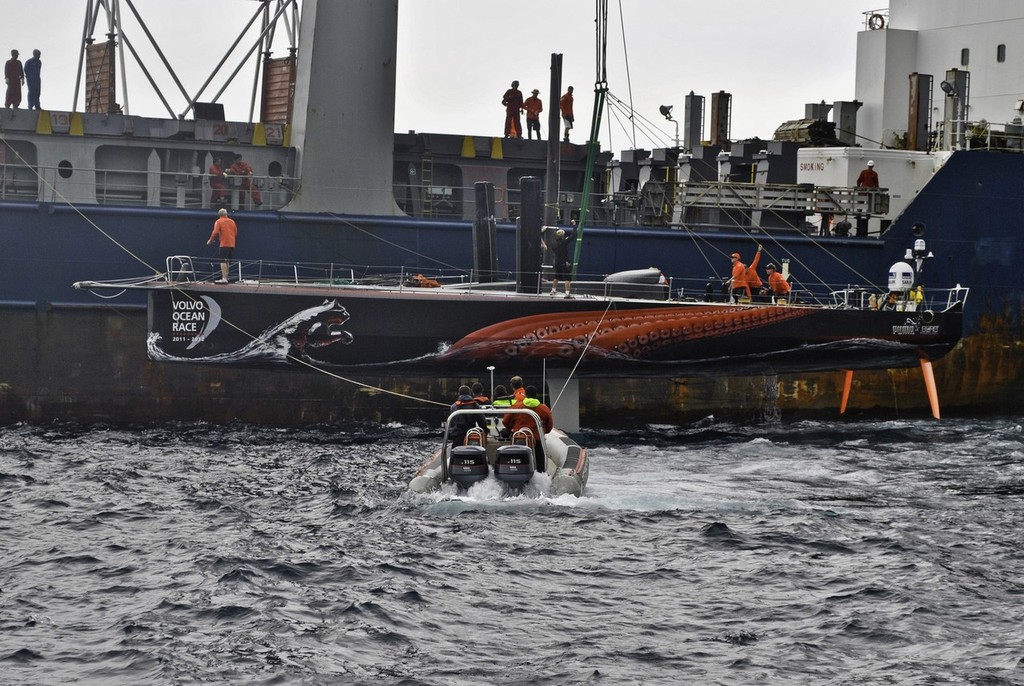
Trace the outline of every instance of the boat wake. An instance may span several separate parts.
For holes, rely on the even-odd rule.
[[[407,492],[405,496],[413,504],[434,513],[457,513],[465,511],[503,509],[518,510],[552,506],[576,508],[589,499],[585,496],[577,496],[565,493],[553,494],[551,476],[538,471],[522,489],[511,489],[492,475],[464,490],[451,482],[443,484],[439,489],[423,493]]]

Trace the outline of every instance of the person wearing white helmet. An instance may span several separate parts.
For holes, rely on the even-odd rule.
[[[857,181],[857,187],[868,188],[879,188],[879,178],[877,172],[874,171],[874,160],[869,160],[865,169],[861,171]]]

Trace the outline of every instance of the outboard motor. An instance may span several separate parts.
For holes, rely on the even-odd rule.
[[[534,473],[534,452],[530,445],[529,434],[521,430],[512,436],[512,444],[498,447],[496,451],[495,468],[495,478],[515,488],[520,488],[530,481]]]
[[[473,484],[486,479],[489,471],[484,437],[481,429],[475,427],[467,433],[465,445],[453,447],[451,451],[449,473],[451,478],[461,489],[469,489]]]
[[[486,479],[488,475],[488,465],[485,447],[477,445],[455,446],[451,451],[450,464],[450,471],[451,479],[461,488],[468,489],[475,483]]]

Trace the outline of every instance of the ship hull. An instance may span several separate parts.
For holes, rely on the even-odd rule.
[[[80,279],[120,278],[139,271],[138,259],[161,272],[165,255],[189,253],[206,242],[213,217],[208,211],[89,207],[82,215],[65,206],[33,203],[0,203],[0,233],[5,249],[0,256],[1,311],[4,356],[0,356],[0,391],[7,420],[63,418],[173,419],[224,416],[283,423],[332,418],[342,395],[363,393],[338,389],[338,382],[292,381],[294,370],[244,370],[157,364],[146,360],[146,314],[125,305],[146,306],[143,294],[124,296],[106,305],[91,294],[70,289]],[[935,367],[944,412],[1000,412],[1020,406],[1024,375],[1021,315],[1024,303],[1017,265],[1022,241],[1016,219],[1024,213],[1024,196],[1017,187],[1024,176],[1024,155],[966,151],[954,155],[881,238],[809,238],[792,231],[746,235],[653,228],[598,227],[586,230],[580,262],[589,272],[606,273],[641,266],[658,266],[667,274],[700,282],[727,271],[704,257],[750,250],[756,241],[792,256],[793,271],[805,277],[812,273],[836,283],[862,283],[880,267],[902,259],[905,247],[921,236],[938,258],[925,264],[925,288],[969,285],[972,293],[964,311],[964,340]],[[472,264],[472,243],[469,223],[270,212],[238,213],[240,258],[394,265],[411,270]],[[648,378],[638,384],[671,384],[649,403],[632,393],[622,403],[633,408],[651,405],[654,418],[668,402],[671,416],[747,410],[749,379],[725,373],[720,378],[679,376],[665,383]],[[915,369],[858,375],[850,406],[892,411],[928,406]],[[825,409],[837,403],[833,373],[778,379],[779,405],[789,411]],[[613,397],[632,383],[619,379],[607,388],[595,386],[582,397],[584,415],[590,398],[611,409],[620,405]],[[498,225],[499,268],[513,269],[514,226]],[[449,398],[448,380],[428,381],[421,389]],[[280,402],[252,392],[254,382],[280,393]],[[365,378],[400,387],[407,382],[375,372]],[[378,397],[384,412],[395,409]]]
[[[5,308],[0,340],[6,361],[0,392],[1,422],[69,420],[120,424],[166,421],[250,422],[271,425],[295,425],[338,422],[441,421],[445,412],[418,399],[451,399],[465,380],[490,381],[486,369],[466,375],[360,373],[340,375],[313,373],[292,366],[254,367],[205,364],[168,364],[148,360],[146,351],[148,329],[146,307],[111,306],[99,308]],[[802,373],[740,375],[730,374],[606,379],[585,377],[580,383],[580,420],[589,427],[686,422],[712,415],[720,419],[742,421],[772,417],[837,418],[844,375],[840,370]],[[996,344],[998,333],[967,336],[933,366],[944,416],[1010,412],[1024,404],[1020,351]],[[930,411],[919,368],[856,371],[847,416],[929,417]],[[496,382],[504,382],[509,373],[500,368],[495,371]],[[528,377],[540,387],[543,376]]]

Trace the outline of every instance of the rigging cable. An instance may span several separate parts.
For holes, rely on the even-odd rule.
[[[610,299],[605,309],[593,330],[588,336],[579,357],[568,375],[557,396],[550,406],[553,411],[568,385],[568,381],[572,379],[583,360],[593,340],[600,331],[602,325],[613,303]]]
[[[620,25],[623,47],[623,54],[626,72],[627,88],[629,96],[629,103],[630,121],[633,122],[633,136],[632,134],[633,148],[636,144],[636,132],[635,121],[633,121],[633,111],[634,113],[630,70],[629,64],[625,28],[622,7],[622,0],[618,0],[619,10]]]

